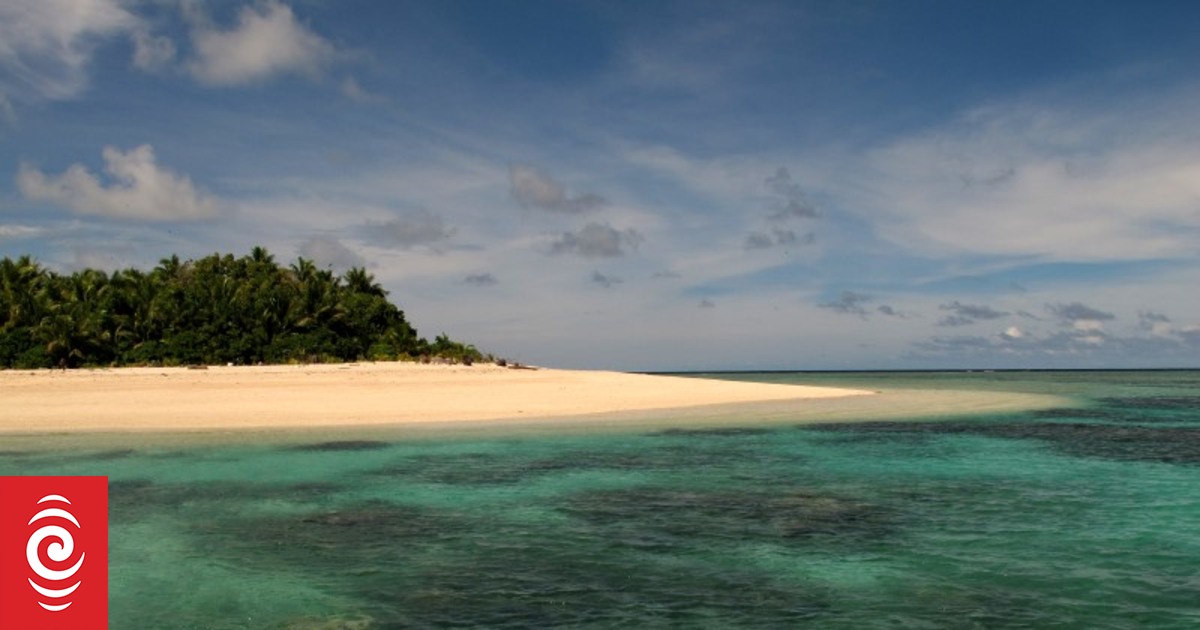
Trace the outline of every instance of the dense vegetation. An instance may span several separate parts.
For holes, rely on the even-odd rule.
[[[245,257],[214,254],[192,262],[168,257],[150,272],[129,269],[108,273],[90,268],[66,276],[47,270],[28,257],[0,259],[0,367],[27,368],[126,365],[163,365],[236,364],[409,359],[440,357],[467,362],[482,358],[477,350],[441,335],[431,343],[421,338],[366,269],[352,268],[340,277],[302,258],[288,267],[278,265],[266,249],[258,247]]]

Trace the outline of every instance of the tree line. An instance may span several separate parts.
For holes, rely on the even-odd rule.
[[[364,268],[352,268],[339,276],[303,258],[288,266],[279,265],[265,248],[257,247],[244,257],[215,254],[196,260],[181,261],[177,255],[165,258],[149,272],[131,268],[110,273],[89,268],[66,275],[47,270],[29,256],[0,259],[0,367],[17,368],[147,365],[198,365],[352,361],[357,360],[408,360],[432,357],[469,362],[484,358],[477,349],[440,335],[432,343],[420,337],[397,306],[388,301],[386,292]]]

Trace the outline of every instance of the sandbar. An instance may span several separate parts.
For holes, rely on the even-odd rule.
[[[285,430],[337,434],[438,428],[511,431],[548,428],[635,426],[702,426],[772,422],[843,422],[901,416],[1014,410],[1063,404],[1053,397],[1006,393],[877,391],[600,371],[548,369],[513,369],[490,365],[458,366],[382,362],[378,363],[253,366],[215,366],[202,369],[152,367],[72,370],[0,371],[0,438],[88,434],[184,433],[235,436]]]

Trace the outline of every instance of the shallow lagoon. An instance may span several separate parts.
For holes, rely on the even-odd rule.
[[[1029,412],[804,426],[778,421],[687,429],[628,428],[597,433],[441,436],[405,441],[358,434],[329,439],[88,449],[85,443],[64,451],[2,449],[0,474],[100,474],[110,476],[112,628],[382,628],[424,626],[585,626],[788,627],[804,621],[820,627],[1194,627],[1199,625],[1200,507],[1200,372],[985,373],[981,374],[738,374],[719,377],[855,387],[1011,391],[1070,396],[1074,404]]]

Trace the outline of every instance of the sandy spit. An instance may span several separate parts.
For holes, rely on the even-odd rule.
[[[518,438],[548,434],[645,431],[945,418],[1073,405],[1071,400],[1053,396],[989,391],[887,389],[874,391],[594,371],[505,369],[494,366],[436,366],[392,363],[336,365],[186,368],[134,368],[68,371],[0,371],[0,452],[177,447],[252,443],[295,444],[326,441],[486,438]]]
[[[131,368],[61,371],[0,371],[0,432],[37,433],[95,431],[177,431],[397,425],[525,419],[568,421],[573,417],[750,403],[791,401],[800,406],[805,400],[860,396],[871,392],[833,388],[733,382],[691,378],[596,371],[507,369],[494,366],[452,366],[399,363],[189,368]]]

